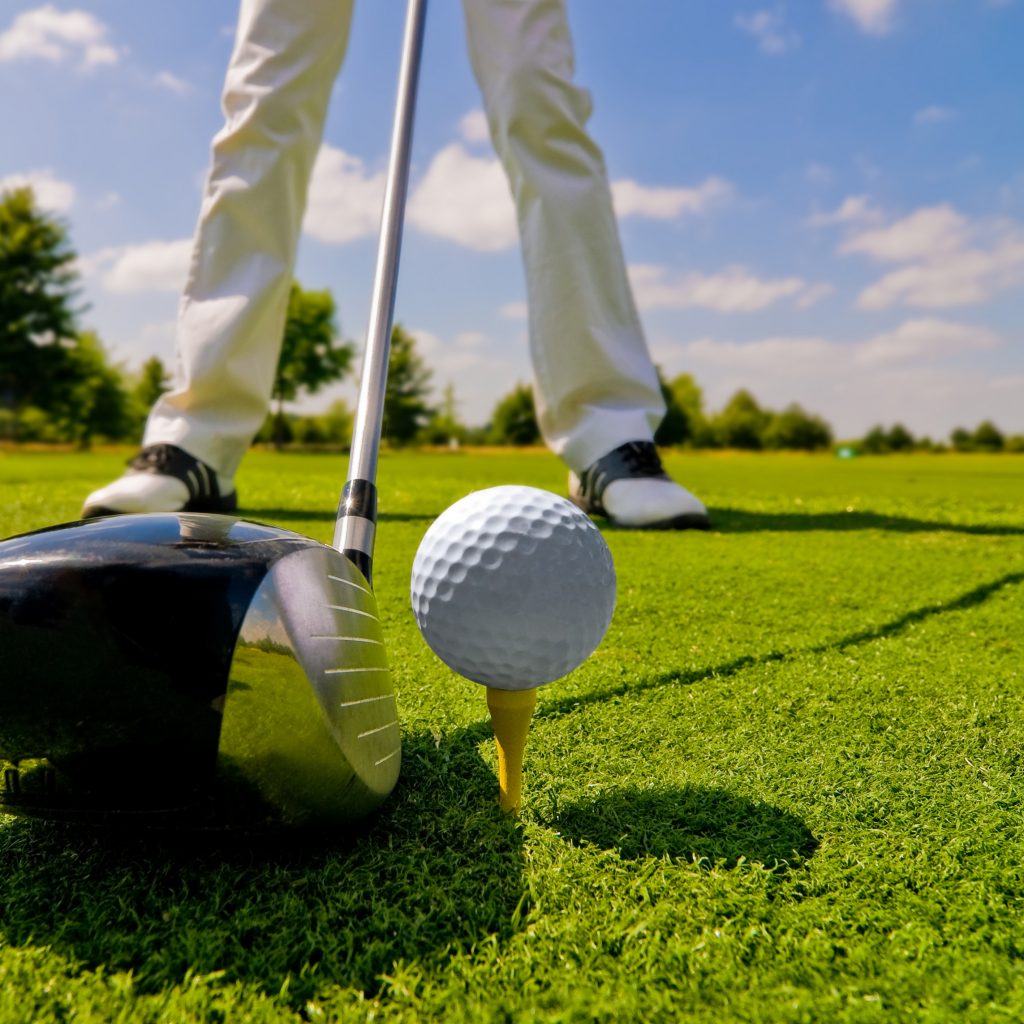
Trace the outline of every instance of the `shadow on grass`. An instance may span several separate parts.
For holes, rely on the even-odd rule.
[[[668,858],[733,868],[743,861],[758,863],[779,872],[802,863],[815,852],[819,843],[800,818],[772,806],[742,798],[721,789],[686,786],[645,789],[628,788],[569,805],[559,805],[544,822],[573,843],[589,843],[603,849],[616,850],[623,859]]]
[[[927,532],[949,532],[989,536],[1024,536],[1024,527],[992,524],[958,524],[865,512],[807,513],[763,513],[724,507],[714,507],[709,510],[713,532],[726,533],[775,532],[884,530],[904,533]],[[335,522],[336,512],[330,508],[305,509],[245,506],[239,512],[244,518],[275,523],[302,522]],[[380,512],[378,519],[383,522],[431,523],[444,509],[424,514]],[[598,524],[604,533],[634,532],[599,520]]]
[[[947,532],[991,536],[1024,536],[1024,527],[992,524],[961,524],[887,515],[865,511],[825,513],[768,513],[721,507],[709,509],[713,530],[722,533],[770,532],[881,530],[906,533],[927,532]]]
[[[152,994],[214,972],[255,987],[299,1010],[325,986],[348,987],[374,995],[383,990],[397,960],[442,970],[451,954],[489,938],[508,939],[517,929],[526,904],[521,827],[497,809],[495,779],[476,748],[488,727],[482,722],[438,741],[429,733],[406,739],[402,782],[381,813],[346,836],[327,840],[294,832],[275,840],[99,831],[17,819],[0,827],[0,933],[7,945],[48,945],[74,964],[110,973],[132,971],[136,991]]]
[[[537,717],[556,717],[570,713],[583,706],[603,702],[612,698],[672,685],[685,686],[711,679],[726,679],[736,675],[748,668],[810,655],[824,654],[895,636],[912,625],[942,614],[965,610],[978,606],[1006,587],[1024,582],[1024,572],[1008,573],[988,583],[983,584],[948,602],[922,606],[879,626],[865,629],[824,644],[792,651],[773,651],[758,655],[744,655],[717,666],[674,670],[654,676],[642,682],[625,684],[616,688],[588,695],[544,702],[537,709]]]
[[[313,510],[289,508],[242,506],[237,514],[246,519],[263,522],[280,524],[284,523],[305,521],[334,523],[337,519],[334,507],[320,508]],[[378,522],[418,523],[431,523],[444,509],[440,509],[435,513],[422,514],[379,512],[377,518]]]

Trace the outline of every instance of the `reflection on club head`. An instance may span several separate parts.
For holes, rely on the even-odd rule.
[[[389,793],[397,778],[400,756],[394,697],[372,591],[357,570],[338,552],[294,533],[225,516],[160,514],[115,517],[52,528],[0,542],[0,642],[6,658],[0,693],[0,809],[36,816],[106,821],[191,822],[204,827],[256,827],[279,824],[343,824],[368,812]]]

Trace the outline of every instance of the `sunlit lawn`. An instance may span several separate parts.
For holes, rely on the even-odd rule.
[[[562,491],[565,474],[551,455],[531,453],[385,454],[375,581],[400,699],[404,746],[403,780],[381,814],[343,843],[216,848],[152,837],[121,840],[23,820],[0,819],[0,1021],[548,1020],[553,1021],[1021,1021],[1024,1005],[1024,456],[917,456],[836,460],[828,456],[671,454],[668,468],[709,503],[715,523],[710,533],[650,534],[606,530],[619,576],[619,605],[606,641],[581,670],[543,690],[530,741],[524,811],[518,825],[497,812],[494,755],[481,688],[452,676],[423,645],[409,609],[408,577],[416,545],[433,517],[470,489],[513,481]],[[86,492],[119,472],[126,454],[0,454],[0,536],[74,518]],[[244,514],[328,541],[346,461],[340,457],[254,452],[239,479]]]

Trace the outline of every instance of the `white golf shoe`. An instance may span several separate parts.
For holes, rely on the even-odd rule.
[[[653,442],[627,442],[599,459],[579,476],[569,473],[569,497],[587,514],[605,516],[615,526],[631,529],[708,529],[710,524],[707,510],[700,500],[667,475]]]
[[[219,475],[210,467],[181,449],[169,444],[157,444],[145,448],[131,461],[124,475],[88,496],[81,513],[81,519],[128,513],[167,512],[233,512],[237,507],[237,496],[231,479]]]

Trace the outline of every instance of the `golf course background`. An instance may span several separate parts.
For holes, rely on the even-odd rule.
[[[408,603],[409,572],[418,542],[435,515],[470,490],[508,482],[564,491],[561,464],[544,452],[384,453],[375,582],[398,693],[404,745],[402,780],[381,814],[343,841],[214,844],[179,836],[116,837],[9,818],[0,819],[0,1021],[344,1021],[1021,1021],[1024,1002],[1024,455],[916,455],[838,460],[829,455],[667,454],[667,468],[709,504],[715,528],[707,533],[635,533],[604,529],[618,571],[619,603],[606,640],[580,670],[542,690],[527,753],[525,804],[519,824],[503,818],[496,808],[495,756],[482,688],[453,676],[422,643]],[[85,454],[0,454],[0,536],[75,518],[84,495],[119,473],[128,452]],[[345,458],[255,451],[244,462],[238,485],[244,515],[329,541]]]

